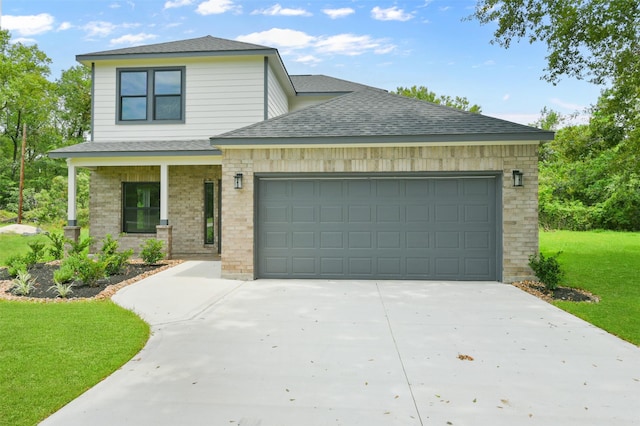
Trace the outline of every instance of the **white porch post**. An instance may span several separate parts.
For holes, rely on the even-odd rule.
[[[168,214],[168,203],[169,195],[168,197],[169,189],[168,191],[169,186],[168,165],[166,164],[161,164],[160,167],[160,225],[169,225]]]
[[[77,220],[76,201],[77,195],[76,172],[76,167],[71,163],[71,159],[67,159],[68,173],[68,202],[67,211],[68,221],[67,226],[77,226]]]

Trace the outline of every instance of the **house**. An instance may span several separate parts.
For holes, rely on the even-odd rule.
[[[78,55],[76,60],[92,69],[92,140],[50,152],[50,157],[67,159],[70,186],[66,234],[76,239],[75,180],[77,168],[90,168],[90,235],[101,240],[106,234],[119,235],[120,247],[138,249],[143,240],[156,237],[164,242],[168,255],[221,257],[223,277],[241,279],[270,278],[494,280],[508,282],[532,276],[527,258],[538,251],[537,192],[537,149],[540,141],[553,139],[551,132],[391,94],[383,90],[322,75],[289,75],[277,49],[208,36],[200,38]]]

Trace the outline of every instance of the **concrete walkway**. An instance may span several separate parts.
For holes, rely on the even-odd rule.
[[[241,282],[210,278],[219,274],[219,262],[187,262],[119,291],[113,300],[135,311],[152,324],[153,335],[141,353],[114,374],[44,421],[43,425],[297,425],[563,425],[640,425],[640,349],[509,285],[489,283],[264,280]]]

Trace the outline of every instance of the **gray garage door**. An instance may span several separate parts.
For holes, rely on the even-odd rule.
[[[497,280],[497,246],[496,179],[492,177],[418,178],[372,178],[305,179],[293,178],[259,178],[258,183],[257,260],[258,276],[262,278],[401,279]]]

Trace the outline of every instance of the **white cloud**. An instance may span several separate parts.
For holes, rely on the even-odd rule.
[[[42,14],[34,15],[17,16],[7,15],[2,17],[2,28],[8,30],[13,31],[22,36],[27,36],[40,34],[52,30],[55,19],[52,15],[45,13],[40,13]]]
[[[232,0],[206,0],[198,5],[196,11],[198,14],[205,15],[222,14],[229,11],[238,13],[241,12],[241,6],[237,5],[236,6]]]
[[[303,55],[305,56],[301,56],[294,59],[294,62],[302,63],[308,65],[314,65],[318,63],[322,62],[322,60],[312,55]]]
[[[164,5],[164,9],[177,8],[190,5],[193,3],[193,0],[174,0],[176,1],[167,0]]]
[[[372,9],[371,14],[374,19],[382,21],[408,21],[414,17],[412,13],[407,13],[402,9],[397,8],[396,6],[384,9],[377,6]]]
[[[86,31],[88,37],[105,37],[109,35],[116,30],[117,26],[109,22],[101,21],[91,21],[83,26],[82,29]]]
[[[290,49],[296,49],[308,47],[316,40],[316,38],[300,31],[288,29],[273,28],[267,31],[252,33],[235,38],[239,41],[275,47],[282,47]]]
[[[374,53],[388,53],[396,47],[387,43],[383,40],[373,38],[367,35],[340,34],[338,35],[323,38],[315,44],[317,51],[323,53],[338,54],[350,56],[356,56],[364,53],[368,51],[374,51]]]
[[[567,102],[557,98],[553,98],[549,100],[551,101],[551,103],[567,110],[576,111],[584,110],[585,106]]]
[[[11,42],[13,44],[19,43],[25,45],[33,44],[37,43],[37,40],[32,38],[22,37],[17,37],[19,38],[12,39]]]
[[[502,98],[503,101],[508,101],[510,99],[511,95],[507,93],[508,94],[505,94]]]
[[[157,35],[142,33],[137,34],[133,34],[125,35],[121,37],[114,39],[110,40],[110,45],[114,46],[117,45],[131,45],[140,44],[157,38]]]
[[[355,10],[351,8],[340,8],[336,9],[323,9],[322,12],[329,16],[332,19],[342,18],[352,14],[355,13]]]
[[[298,9],[287,8],[283,8],[280,4],[276,4],[266,9],[257,9],[250,13],[253,15],[260,14],[268,16],[312,16],[312,14],[304,9],[296,8]]]
[[[64,22],[58,26],[57,31],[63,31],[68,30],[72,28],[73,28],[72,24],[68,22]]]
[[[284,49],[283,54],[289,54],[302,49],[307,49],[309,52],[297,53],[296,62],[320,62],[323,55],[336,55],[355,56],[370,52],[377,54],[386,54],[395,50],[396,46],[383,39],[375,39],[368,35],[342,34],[331,36],[313,36],[301,31],[286,29],[274,28],[267,31],[252,33],[235,38],[240,41],[274,47]]]

